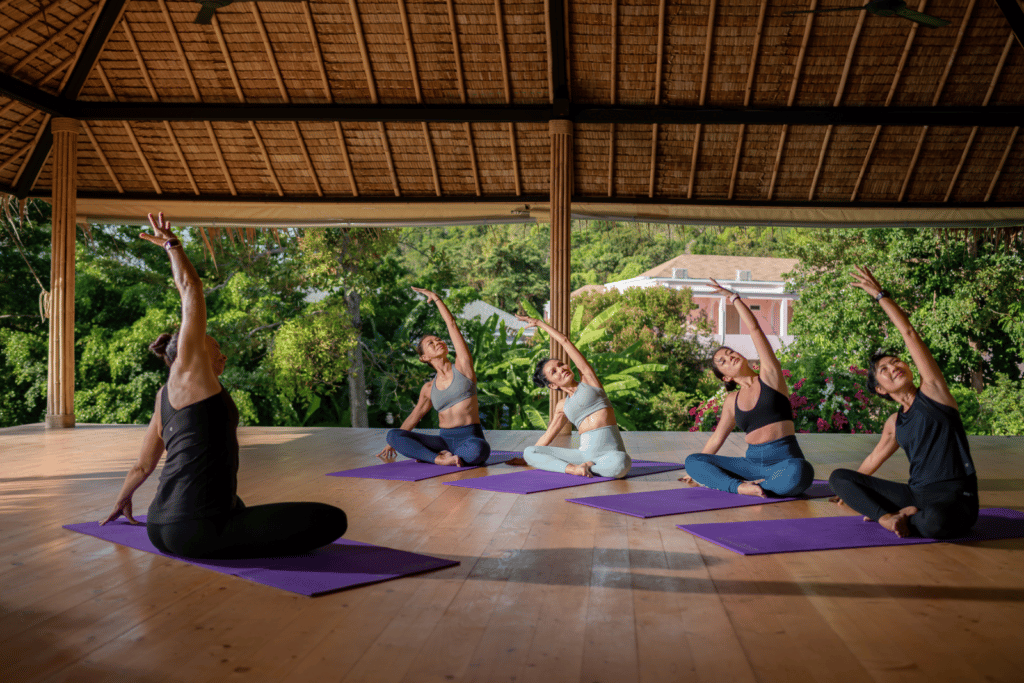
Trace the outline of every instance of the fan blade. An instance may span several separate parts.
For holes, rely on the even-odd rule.
[[[214,15],[216,11],[216,8],[204,5],[200,9],[194,20],[194,24],[207,25],[211,24]]]
[[[895,11],[897,15],[916,22],[923,25],[933,28],[940,28],[948,25],[952,22],[940,18],[918,12],[906,8],[902,8]]]

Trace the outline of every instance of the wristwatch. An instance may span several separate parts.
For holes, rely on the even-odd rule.
[[[889,293],[885,290],[883,289],[879,291],[879,293],[874,297],[876,301],[876,302],[880,302],[882,298],[886,298],[890,296]]]
[[[181,246],[180,240],[173,238],[166,241],[163,246],[164,249],[167,250]]]

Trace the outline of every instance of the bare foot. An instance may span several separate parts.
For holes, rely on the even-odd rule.
[[[461,467],[462,463],[457,456],[447,451],[441,451],[435,459],[435,464],[446,466],[454,466]]]
[[[592,477],[596,476],[591,472],[591,467],[595,464],[591,461],[589,461],[579,465],[570,464],[566,466],[565,473],[578,476],[588,477]]]
[[[916,507],[911,506],[901,509],[897,514],[888,514],[884,515],[878,519],[878,523],[901,538],[907,537],[909,534],[908,518],[918,511]]]
[[[524,458],[520,457],[514,457],[504,463],[512,466],[528,466],[527,462]]]
[[[755,496],[756,497],[767,498],[766,494],[758,483],[750,482],[743,482],[738,486],[737,493],[741,495]]]
[[[679,481],[683,482],[691,487],[699,487],[704,486],[698,482],[688,475],[685,476],[681,477],[680,476]]]

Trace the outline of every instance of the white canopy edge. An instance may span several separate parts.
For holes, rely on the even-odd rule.
[[[147,222],[147,212],[163,211],[173,224],[231,228],[339,227],[384,227],[536,222],[545,223],[551,221],[548,203],[414,201],[409,203],[351,202],[309,202],[160,200],[78,198],[76,214],[80,223],[140,225]],[[837,227],[929,227],[992,228],[1024,225],[1024,207],[818,207],[707,205],[695,204],[679,205],[579,202],[572,205],[573,219],[584,219],[663,222],[694,224],[832,228]]]

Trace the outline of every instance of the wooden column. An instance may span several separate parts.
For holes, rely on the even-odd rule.
[[[549,324],[557,330],[568,335],[570,331],[570,237],[571,199],[573,187],[573,125],[570,120],[550,120],[549,127],[551,139],[550,208],[550,317]],[[568,362],[568,356],[559,344],[551,340],[550,356]],[[557,397],[557,391],[550,391],[549,416],[553,414]]]
[[[54,142],[52,149],[53,169],[52,192],[52,228],[48,383],[46,427],[51,428],[69,428],[75,426],[74,401],[75,360],[74,355],[74,315],[77,161],[77,144],[80,125],[77,120],[68,118],[53,118],[51,125]]]

